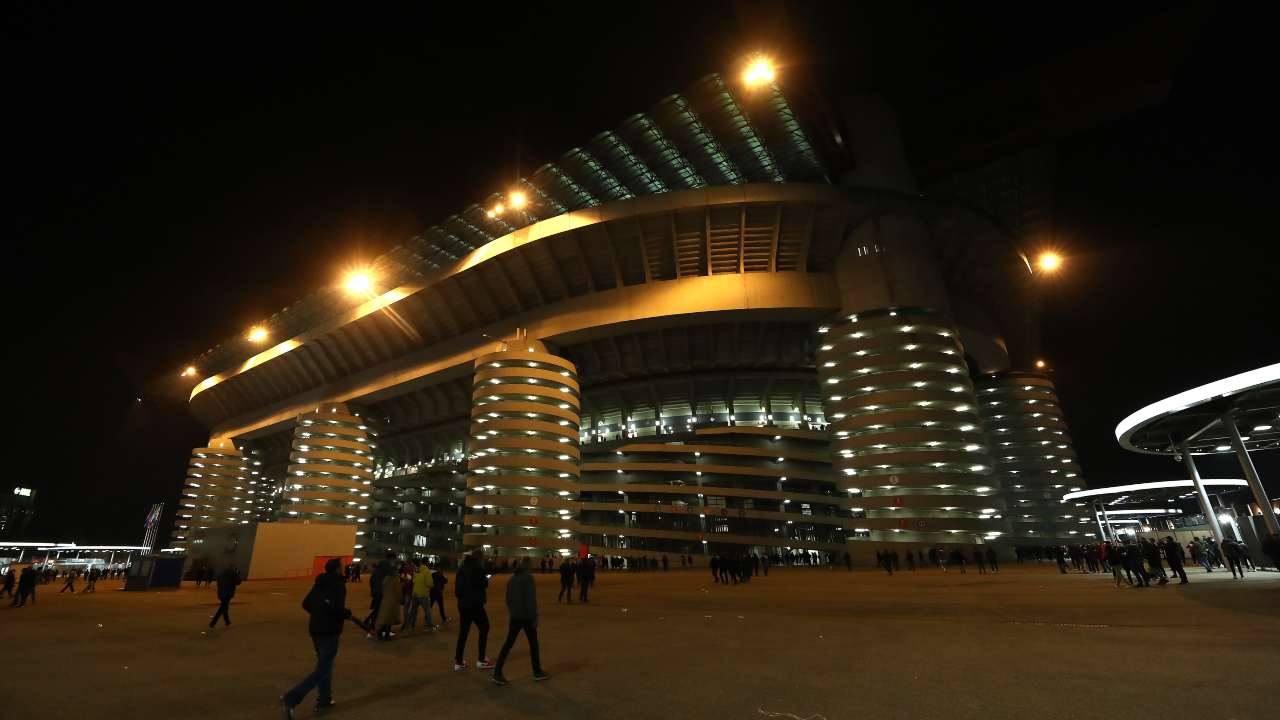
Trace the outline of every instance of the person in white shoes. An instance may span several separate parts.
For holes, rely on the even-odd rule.
[[[484,555],[482,549],[477,549],[463,559],[455,580],[455,592],[460,620],[458,638],[455,651],[454,671],[468,670],[470,666],[463,658],[471,624],[475,625],[478,632],[478,657],[477,666],[481,669],[491,670],[496,666],[485,654],[490,624],[485,609],[488,581],[483,562]]]

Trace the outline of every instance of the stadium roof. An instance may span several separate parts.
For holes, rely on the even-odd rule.
[[[507,192],[524,192],[526,203],[517,209],[508,203],[501,215],[491,210],[506,199],[497,192],[432,226],[375,260],[371,269],[387,287],[420,283],[434,271],[449,266],[496,239],[548,218],[614,201],[705,187],[787,182],[830,183],[841,168],[825,136],[803,121],[776,83],[750,89],[731,86],[715,73],[695,82],[685,93],[664,97],[647,112],[628,117],[616,130],[603,132],[516,182]],[[274,338],[292,338],[362,304],[336,287],[326,287],[278,312],[260,324]],[[227,369],[257,353],[261,349],[243,337],[233,337],[203,354],[194,362],[205,376]]]

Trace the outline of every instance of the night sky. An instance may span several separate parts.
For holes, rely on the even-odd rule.
[[[48,3],[11,3],[4,12],[8,259],[4,289],[8,320],[7,483],[34,486],[39,500],[33,538],[77,542],[136,542],[149,504],[165,500],[171,514],[190,450],[208,434],[153,382],[195,356],[411,235],[712,71],[735,72],[744,53],[763,48],[832,91],[881,93],[903,114],[908,150],[945,146],[953,129],[933,120],[930,107],[1064,54],[1124,36],[1162,10],[1073,3],[1069,16],[1044,17],[1022,3],[977,16],[967,4],[859,9],[848,3],[795,4],[697,2],[607,10],[606,4],[486,4],[470,15],[423,8],[412,14],[222,6],[207,15],[173,7],[68,9]],[[1176,462],[1121,452],[1111,433],[1122,416],[1167,394],[1280,359],[1275,321],[1274,212],[1277,184],[1274,116],[1269,112],[1271,19],[1204,8],[1165,102],[1064,138],[1057,145],[1055,216],[1068,265],[1048,291],[1044,341],[1087,478],[1095,484],[1181,476]],[[1204,461],[1205,476],[1240,476],[1228,458]],[[1277,492],[1280,458],[1263,456],[1259,468]]]

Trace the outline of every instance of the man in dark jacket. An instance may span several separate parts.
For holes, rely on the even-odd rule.
[[[371,596],[370,613],[363,623],[367,626],[373,626],[381,606],[383,581],[388,573],[396,572],[391,565],[396,558],[395,552],[389,550],[382,561],[376,564],[371,574],[369,584]]]
[[[1149,574],[1153,578],[1157,579],[1159,585],[1166,585],[1168,581],[1163,565],[1159,548],[1154,542],[1149,539],[1144,539],[1141,546],[1143,556],[1150,568]]]
[[[1229,568],[1232,573],[1233,579],[1237,579],[1237,571],[1239,579],[1245,579],[1245,570],[1242,563],[1243,555],[1240,549],[1240,545],[1231,539],[1225,539],[1222,544],[1223,548],[1222,551],[1227,560]]]
[[[529,571],[530,561],[525,556],[516,567],[515,573],[508,582],[506,593],[506,601],[509,612],[509,629],[507,637],[501,649],[492,678],[493,682],[498,685],[509,684],[501,672],[507,658],[521,630],[525,633],[529,645],[534,679],[539,681],[547,679],[549,675],[543,671],[541,666],[537,633],[537,611],[535,582]]]
[[[1183,564],[1183,558],[1182,549],[1179,543],[1174,540],[1172,536],[1167,536],[1162,542],[1164,553],[1170,569],[1170,572],[1180,578],[1179,584],[1188,584],[1189,582]]]
[[[468,670],[470,666],[463,658],[470,627],[474,622],[478,631],[478,659],[477,666],[482,669],[492,669],[496,666],[485,654],[489,629],[490,625],[485,608],[488,580],[483,563],[484,555],[482,550],[478,549],[465,557],[455,579],[455,592],[460,620],[459,632],[455,652],[454,671]]]
[[[579,596],[580,602],[588,602],[588,592],[595,579],[595,562],[593,558],[588,556],[579,563],[577,572],[579,587]]]
[[[443,595],[444,587],[448,584],[448,579],[441,570],[438,564],[431,565],[431,586],[429,590],[429,604],[427,613],[429,619],[431,608],[438,606],[442,625],[449,621],[446,613]]]
[[[282,716],[287,720],[293,720],[293,710],[313,689],[318,687],[316,708],[317,712],[330,709],[335,703],[332,697],[332,681],[333,665],[344,623],[353,614],[345,605],[346,586],[341,573],[341,560],[333,557],[325,564],[325,572],[317,577],[312,589],[303,601],[303,607],[310,615],[308,629],[312,639],[316,655],[316,665],[314,670],[296,686],[283,695],[280,701]]]
[[[17,594],[13,599],[11,606],[24,607],[29,597],[33,604],[35,604],[35,594],[37,583],[37,572],[29,566],[24,568],[17,582]]]
[[[235,594],[236,588],[241,582],[240,576],[234,565],[230,565],[217,578],[217,596],[220,602],[219,609],[211,619],[209,625],[210,629],[214,628],[219,617],[224,620],[224,626],[229,626],[229,605]]]
[[[576,571],[576,567],[570,558],[565,558],[562,563],[559,569],[560,583],[560,590],[556,601],[567,600],[570,604],[572,603],[573,587]]]

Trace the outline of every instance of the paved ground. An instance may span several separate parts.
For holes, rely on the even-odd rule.
[[[456,627],[379,644],[346,632],[337,662],[335,719],[414,717],[505,718],[877,718],[1056,718],[1137,717],[1141,714],[1223,718],[1280,718],[1280,573],[1259,573],[1237,583],[1225,572],[1193,573],[1191,586],[1117,590],[1104,576],[1060,575],[1052,568],[1025,566],[994,575],[918,572],[888,577],[870,570],[779,569],[744,586],[716,586],[701,572],[603,574],[590,605],[557,606],[553,575],[538,576],[544,665],[554,676],[546,683],[532,683],[527,655],[519,644],[506,674],[513,684],[495,688],[482,672],[452,673],[451,656]],[[59,595],[42,586],[37,607],[0,610],[0,702],[4,718],[84,717],[272,718],[278,694],[310,670],[311,652],[300,602],[308,582],[245,583],[232,607],[233,625],[210,636],[201,633],[216,603],[212,589],[127,594],[104,582],[98,595]],[[495,578],[490,605],[493,657],[505,631],[504,579]],[[367,605],[367,585],[352,586],[352,605]]]

